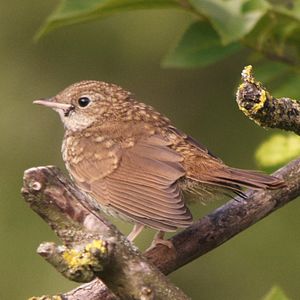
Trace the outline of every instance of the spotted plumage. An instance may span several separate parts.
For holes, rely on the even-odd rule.
[[[106,212],[136,223],[135,229],[129,238],[134,239],[144,225],[162,232],[171,231],[192,225],[192,216],[187,206],[184,194],[189,193],[195,194],[202,201],[219,193],[228,194],[237,194],[243,196],[242,187],[248,187],[254,189],[274,189],[279,188],[284,184],[280,179],[255,171],[242,170],[229,167],[199,143],[173,126],[168,118],[162,115],[151,107],[135,100],[132,94],[115,85],[97,81],[84,81],[72,85],[48,101],[40,100],[34,102],[51,107],[59,113],[66,130],[62,150],[63,158],[70,174],[76,185],[90,197],[94,207],[100,208]]]

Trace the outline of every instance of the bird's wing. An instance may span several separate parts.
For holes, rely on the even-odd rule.
[[[98,160],[91,161],[87,160],[81,164],[76,164],[75,174],[80,174],[81,178],[75,179],[79,185],[87,190],[98,201],[116,211],[122,215],[134,221],[162,231],[173,231],[180,227],[188,227],[192,222],[192,216],[188,209],[185,205],[181,191],[178,184],[177,180],[186,174],[181,164],[181,156],[175,151],[168,147],[168,143],[162,138],[158,136],[152,136],[135,141],[134,146],[126,147],[119,146],[115,151],[107,151],[106,155],[99,156]]]
[[[185,134],[173,126],[169,126],[168,129],[178,137],[184,140],[183,147],[188,148],[191,155],[185,155],[184,167],[188,171],[186,175],[187,178],[203,184],[208,184],[214,187],[219,188],[219,192],[228,195],[228,191],[238,195],[244,198],[246,196],[243,192],[242,187],[254,189],[261,189],[265,188],[270,189],[276,189],[283,186],[283,181],[275,177],[258,171],[250,170],[244,170],[230,167],[224,164],[221,159],[212,154],[208,149],[191,137]]]

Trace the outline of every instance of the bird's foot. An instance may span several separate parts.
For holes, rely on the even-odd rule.
[[[135,238],[139,235],[144,228],[144,225],[136,223],[133,228],[132,230],[127,237],[127,239],[131,242],[133,242]]]
[[[164,237],[165,232],[161,231],[158,231],[155,235],[153,240],[150,246],[146,251],[147,251],[155,247],[159,244],[165,245],[168,249],[176,251],[176,250],[173,244],[170,240],[165,240]]]

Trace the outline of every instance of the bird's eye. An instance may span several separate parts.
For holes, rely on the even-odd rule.
[[[78,103],[80,107],[84,107],[88,106],[91,101],[88,97],[82,97],[78,99]]]

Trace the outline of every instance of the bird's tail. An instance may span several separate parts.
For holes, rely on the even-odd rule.
[[[274,176],[266,174],[262,172],[254,170],[245,170],[234,168],[227,168],[222,172],[218,172],[218,176],[213,176],[207,183],[213,184],[231,191],[239,195],[243,196],[242,187],[256,190],[261,189],[268,189],[272,190],[284,187],[285,185],[283,180]]]
[[[274,176],[266,174],[262,172],[254,170],[245,170],[234,168],[230,168],[229,167],[227,176],[224,179],[233,183],[252,189],[271,189],[271,190],[280,188],[284,186],[285,186],[285,184],[283,180]]]

